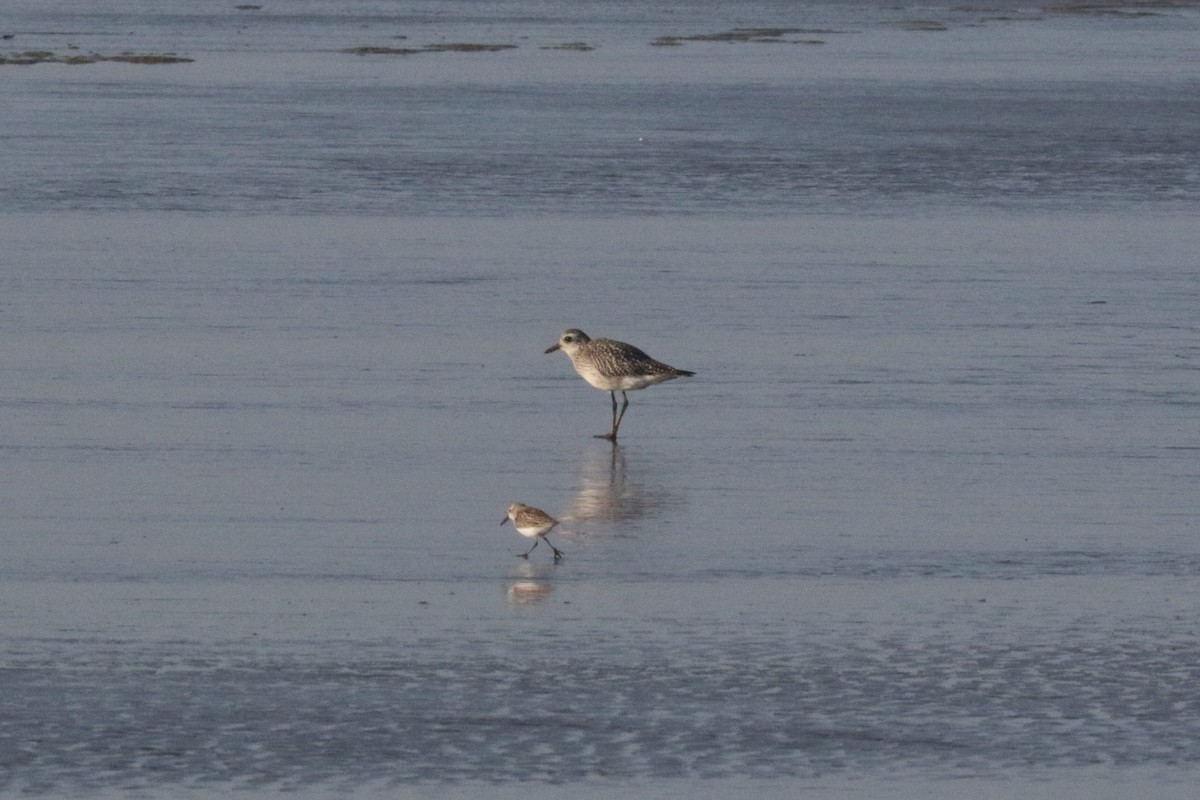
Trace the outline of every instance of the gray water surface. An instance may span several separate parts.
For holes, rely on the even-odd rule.
[[[251,12],[218,5],[158,10],[17,3],[3,51],[176,52],[193,62],[0,65],[2,362],[0,461],[0,792],[59,796],[260,793],[391,796],[730,796],[1187,796],[1200,761],[1197,371],[1197,82],[1185,67],[1200,19],[1186,6],[1138,16],[825,4],[501,3],[313,3]],[[609,401],[546,349],[567,326],[628,341],[697,376],[633,393],[619,447],[591,437],[608,429]],[[554,513],[561,564],[498,523],[514,499]],[[374,57],[341,53],[347,46],[511,42],[507,51]],[[750,26],[802,28],[781,42],[652,41]],[[582,40],[594,51],[541,49]]]

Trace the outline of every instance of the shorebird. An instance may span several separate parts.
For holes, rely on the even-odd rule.
[[[555,563],[563,557],[563,553],[545,538],[550,531],[560,523],[541,509],[514,502],[508,507],[506,516],[500,524],[503,525],[510,520],[519,533],[525,537],[534,539],[534,545],[519,557],[528,559],[529,555],[543,538],[553,551]]]
[[[654,359],[638,348],[623,342],[603,338],[592,340],[580,329],[568,329],[560,336],[559,341],[544,352],[549,353],[561,349],[568,355],[576,371],[590,384],[599,389],[609,391],[612,401],[612,428],[610,433],[595,436],[616,442],[620,424],[629,405],[627,391],[640,389],[679,377],[692,376],[694,372],[677,369]],[[622,391],[623,403],[618,416],[616,390]]]

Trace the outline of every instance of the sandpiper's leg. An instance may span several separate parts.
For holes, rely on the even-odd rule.
[[[553,544],[549,542],[548,538],[545,538],[546,542],[551,548],[554,554],[554,561],[556,562],[560,560],[563,556],[562,551],[558,550]]]
[[[540,537],[535,538],[533,546],[529,550],[522,554],[520,554],[520,557],[527,559],[529,555],[537,546],[539,542]]]

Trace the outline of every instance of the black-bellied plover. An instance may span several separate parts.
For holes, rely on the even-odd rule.
[[[677,377],[692,376],[694,372],[677,369],[654,359],[638,348],[622,342],[603,338],[592,340],[580,329],[568,329],[560,337],[556,344],[547,349],[546,354],[561,349],[569,356],[576,371],[590,384],[599,389],[609,391],[612,401],[612,429],[610,433],[596,436],[615,442],[621,421],[629,404],[626,392],[645,388]],[[618,416],[615,393],[619,389],[624,400]]]
[[[508,507],[506,517],[502,520],[501,525],[511,520],[517,530],[522,536],[534,539],[534,544],[529,550],[519,556],[527,559],[529,555],[538,544],[559,522],[541,509],[514,502]],[[556,563],[564,554],[546,539],[547,544],[552,549]]]

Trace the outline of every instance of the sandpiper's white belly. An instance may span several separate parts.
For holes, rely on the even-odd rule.
[[[535,538],[543,535],[547,533],[556,526],[556,523],[533,524],[514,523],[517,530],[522,536],[529,538]]]

